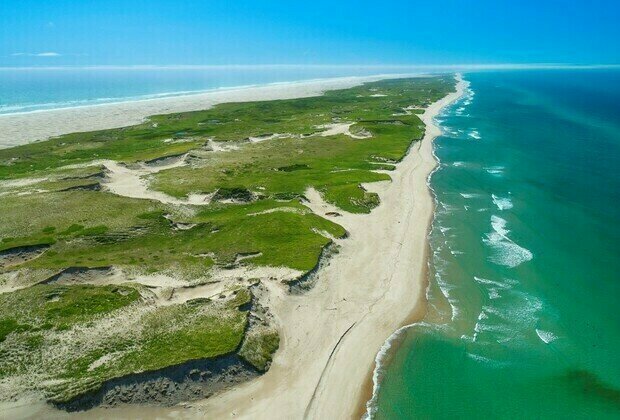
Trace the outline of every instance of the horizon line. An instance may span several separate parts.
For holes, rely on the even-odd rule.
[[[196,65],[177,64],[165,65],[72,65],[46,66],[0,66],[0,71],[31,70],[216,70],[239,69],[287,69],[318,68],[329,69],[348,68],[371,69],[390,69],[463,70],[511,70],[562,69],[607,69],[620,68],[620,64],[585,64],[563,63],[498,63],[494,64],[242,64]]]

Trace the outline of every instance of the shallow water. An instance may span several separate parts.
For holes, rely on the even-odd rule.
[[[471,91],[439,117],[445,134],[436,140],[436,153],[442,164],[431,180],[438,204],[430,240],[433,251],[431,262],[433,274],[428,292],[429,312],[425,321],[403,332],[402,342],[380,374],[382,379],[375,406],[377,419],[420,418],[620,418],[620,318],[616,304],[620,294],[618,278],[620,222],[620,71],[565,71],[480,73],[464,75],[471,83]]]

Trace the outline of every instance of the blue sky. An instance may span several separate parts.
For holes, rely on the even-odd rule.
[[[1,0],[0,5],[0,66],[115,65],[161,65],[182,64],[205,65],[248,64],[414,64],[489,63],[559,63],[620,64],[620,0],[558,1],[547,0],[395,1],[315,1],[273,0],[258,1],[160,0]]]

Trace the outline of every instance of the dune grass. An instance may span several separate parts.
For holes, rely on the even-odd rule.
[[[51,399],[57,402],[66,401],[85,392],[95,390],[106,380],[131,374],[156,370],[188,361],[215,357],[235,352],[240,346],[246,328],[248,311],[240,308],[252,300],[248,289],[238,289],[227,298],[218,300],[198,299],[181,304],[153,307],[140,295],[139,288],[132,286],[63,286],[41,285],[0,296],[0,331],[3,335],[0,345],[0,378],[28,376],[30,372],[36,372],[37,384],[33,386],[43,391]],[[118,334],[104,332],[110,316],[117,321]],[[75,343],[67,348],[63,344],[67,339]]]

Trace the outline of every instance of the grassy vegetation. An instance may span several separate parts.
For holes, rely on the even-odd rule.
[[[234,298],[227,301],[214,303],[204,299],[190,301],[184,304],[161,307],[143,316],[141,323],[140,338],[136,340],[116,342],[114,351],[117,356],[93,368],[93,364],[109,353],[109,349],[105,347],[92,350],[83,357],[68,363],[59,378],[64,379],[63,385],[52,388],[54,401],[66,400],[88,389],[96,389],[100,383],[108,379],[134,373],[157,370],[169,366],[177,365],[189,360],[195,360],[215,357],[233,352],[240,346],[247,320],[247,312],[238,309],[252,298],[246,289],[241,289]],[[76,391],[76,383],[81,385]]]
[[[23,266],[57,269],[70,266],[100,266],[115,265],[153,272],[171,268],[200,274],[217,262],[228,264],[239,253],[263,253],[253,264],[283,266],[304,270],[314,266],[327,239],[316,233],[317,229],[341,236],[343,230],[313,215],[287,212],[278,212],[250,217],[254,206],[267,210],[282,206],[277,200],[289,200],[288,206],[299,207],[299,198],[310,186],[319,190],[326,200],[349,212],[368,212],[380,203],[378,197],[363,190],[360,184],[390,179],[388,175],[373,170],[393,168],[390,164],[401,159],[413,140],[422,137],[423,127],[418,117],[402,110],[408,107],[421,107],[443,96],[454,85],[450,78],[421,78],[377,82],[350,89],[329,92],[320,97],[277,101],[222,104],[206,111],[154,116],[144,124],[124,128],[66,135],[47,141],[0,151],[0,179],[9,180],[0,186],[0,194],[6,193],[0,203],[0,251],[24,245],[49,244],[54,245],[38,259]],[[183,213],[157,202],[115,196],[107,192],[74,189],[96,185],[103,175],[101,165],[79,167],[103,159],[136,162],[184,152],[193,156],[189,165],[163,171],[151,177],[150,187],[176,197],[184,197],[191,193],[214,193],[214,204],[205,209],[187,208]],[[350,132],[367,132],[373,137],[356,140],[344,134],[323,137],[319,134],[323,125],[340,122],[351,123]],[[240,145],[238,150],[227,152],[208,152],[204,150],[213,141]],[[173,230],[174,222],[183,219],[198,221],[198,226],[183,232]],[[253,143],[242,140],[273,133],[287,134],[291,136]],[[6,186],[27,176],[39,181],[19,189]],[[250,203],[249,207],[216,203],[227,200]],[[194,218],[186,216],[198,212]]]
[[[261,259],[254,262],[304,269],[313,265],[320,249],[315,245],[323,240],[303,229],[298,243],[307,243],[308,236],[313,239],[301,261],[277,243],[287,242],[291,234],[284,228],[282,241],[260,240],[260,233],[271,236],[255,220],[244,220],[244,226],[259,235],[237,235],[239,229],[230,229],[226,247],[209,246],[221,243],[222,233],[211,236],[205,227],[167,239],[171,227],[138,218],[141,214],[169,211],[159,203],[114,196],[100,191],[65,190],[92,185],[101,167],[61,169],[70,164],[88,163],[98,159],[113,159],[131,162],[191,151],[196,157],[191,165],[160,172],[151,181],[151,187],[181,198],[192,192],[216,193],[215,198],[250,202],[253,193],[264,198],[299,197],[311,186],[321,191],[326,199],[349,212],[368,212],[379,203],[377,196],[364,191],[359,184],[389,179],[389,175],[372,172],[378,168],[390,168],[383,163],[400,160],[413,140],[421,137],[423,129],[417,115],[403,115],[403,107],[420,107],[443,96],[453,83],[448,79],[430,78],[378,82],[346,90],[330,92],[321,97],[280,101],[223,104],[206,111],[156,116],[146,123],[137,126],[62,136],[56,139],[0,151],[0,179],[55,176],[35,184],[37,189],[51,192],[26,195],[11,195],[0,202],[0,250],[23,245],[42,244],[58,244],[38,263],[40,267],[57,267],[73,265],[132,265],[152,271],[162,270],[166,265],[192,267],[198,270],[211,265],[212,261],[165,251],[188,241],[200,246],[194,254],[216,253],[223,262],[238,252],[263,252]],[[210,138],[225,143],[271,133],[289,133],[292,137],[247,144],[233,152],[200,154]],[[372,135],[371,139],[359,140],[344,135],[300,137],[320,131],[320,126],[337,121],[353,122],[352,131],[364,130]],[[274,218],[284,226],[297,223],[300,218],[308,225],[307,218],[279,212]],[[136,253],[136,241],[124,241],[126,237],[136,238],[135,232],[145,232]],[[72,245],[76,238],[95,237],[92,241],[81,241],[77,247]],[[218,241],[194,240],[197,234],[203,237],[217,237]],[[258,241],[272,246],[268,250],[256,249]],[[231,209],[231,219],[240,216],[235,209]],[[85,229],[71,229],[78,225]]]
[[[142,215],[164,210],[160,203],[117,196],[109,193],[96,191],[68,191],[5,197],[0,202],[0,250],[26,245],[68,242],[118,233],[131,230],[135,232],[147,228],[154,223]]]
[[[75,266],[99,267],[112,266],[140,268],[147,272],[161,271],[172,268],[199,275],[213,265],[212,253],[219,264],[227,265],[234,261],[237,254],[263,253],[251,262],[256,265],[285,266],[301,270],[309,270],[315,265],[321,250],[330,240],[315,231],[325,231],[336,237],[344,236],[345,232],[343,228],[312,213],[296,199],[288,202],[264,200],[238,205],[225,204],[209,206],[176,216],[177,221],[196,225],[186,230],[174,230],[169,219],[164,218],[164,208],[145,200],[124,199],[107,193],[77,192],[63,194],[64,198],[53,211],[44,213],[44,204],[28,196],[12,200],[7,219],[12,218],[5,226],[14,226],[22,221],[24,237],[5,237],[0,249],[21,245],[48,243],[55,244],[37,259],[24,263],[20,267],[58,269]],[[40,215],[34,223],[29,225],[16,215],[36,211]],[[96,221],[89,215],[90,211],[99,213]],[[18,231],[11,230],[11,235],[16,235]],[[42,206],[40,214],[36,206]]]
[[[171,273],[191,281],[212,276],[214,265],[226,268],[242,265],[286,267],[304,272],[314,268],[326,244],[346,233],[342,227],[313,213],[304,203],[304,193],[311,187],[319,191],[325,200],[347,212],[368,213],[379,204],[379,197],[363,189],[363,184],[391,179],[387,172],[402,159],[413,142],[423,136],[424,128],[415,110],[443,97],[455,84],[449,77],[386,80],[310,98],[263,102],[222,104],[205,111],[153,116],[143,124],[117,129],[73,134],[0,151],[0,287],[10,278],[41,277],[71,267],[116,267],[126,272]],[[192,300],[180,304],[161,303],[162,290],[133,285],[39,285],[0,294],[0,400],[6,396],[1,380],[14,381],[17,390],[41,390],[53,400],[64,401],[89,390],[97,389],[103,381],[133,373],[154,370],[196,359],[210,358],[235,352],[259,370],[266,370],[280,342],[276,331],[265,324],[247,329],[250,293],[244,286],[224,297]],[[149,188],[181,199],[192,194],[210,194],[213,200],[207,205],[172,205],[153,200],[129,198],[106,191],[104,160],[115,160],[130,165],[186,153],[188,163],[147,176]],[[46,244],[31,256],[9,257],[27,246]],[[343,134],[323,135],[338,123]]]
[[[187,361],[214,357],[234,352],[241,345],[247,321],[247,310],[239,309],[251,299],[248,289],[240,289],[227,298],[218,300],[198,299],[181,304],[153,307],[139,297],[138,289],[128,286],[70,286],[66,287],[48,286],[38,286],[1,296],[3,312],[0,324],[3,339],[0,343],[0,379],[36,371],[41,382],[36,387],[43,390],[54,401],[65,401],[84,392],[96,389],[106,380],[131,374],[177,365]],[[119,332],[110,334],[106,315],[114,317]],[[74,342],[68,349],[62,345],[67,339]],[[5,317],[7,312],[19,319]],[[11,310],[6,304],[16,305]]]
[[[244,342],[239,352],[240,355],[260,371],[266,371],[272,359],[272,356],[278,348],[280,342],[278,333],[274,329],[262,328],[257,331],[247,334]]]
[[[66,286],[44,285],[37,285],[10,293],[0,294],[0,322],[2,331],[14,330],[12,331],[39,329],[67,329],[76,324],[88,322],[113,311],[126,306],[138,300],[140,295],[136,288],[128,286],[105,286],[97,287],[90,285]]]

